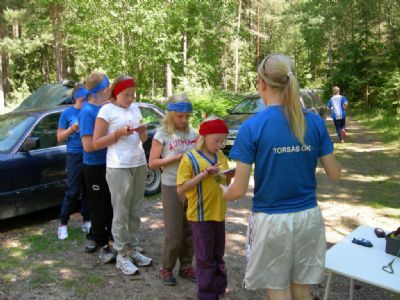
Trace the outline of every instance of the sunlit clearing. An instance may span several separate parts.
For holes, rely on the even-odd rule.
[[[63,268],[62,267],[59,271],[60,274],[62,279],[74,279],[72,278],[76,277],[71,269]]]
[[[232,241],[240,242],[245,243],[246,241],[246,235],[235,233],[228,233],[227,235],[229,240]]]
[[[148,217],[141,217],[141,222],[146,222],[150,219]]]
[[[391,179],[390,178],[389,176],[366,176],[358,174],[352,174],[352,175],[347,177],[344,179],[343,180],[357,181],[362,182],[379,182],[387,180]]]
[[[53,260],[46,260],[42,262],[44,264],[50,266],[52,266],[57,262]]]
[[[164,225],[162,221],[160,220],[156,220],[154,221],[153,219],[153,223],[150,225],[148,226],[152,229],[160,229],[164,227]]]
[[[226,221],[228,222],[242,225],[247,226],[247,222],[246,220],[239,217],[237,217],[227,216],[227,217]]]

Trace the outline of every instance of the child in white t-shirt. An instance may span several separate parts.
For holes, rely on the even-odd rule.
[[[118,252],[116,267],[126,275],[132,275],[138,273],[138,269],[135,264],[139,266],[147,266],[153,263],[151,259],[132,249],[135,245],[140,225],[140,215],[144,197],[145,181],[147,174],[147,163],[142,144],[147,138],[146,128],[141,125],[142,117],[140,110],[134,102],[136,87],[135,81],[130,76],[122,75],[115,80],[112,85],[111,103],[104,105],[100,110],[97,116],[94,133],[93,141],[95,148],[103,148],[108,147],[106,164],[107,164],[106,178],[109,186],[114,214],[112,225],[112,232],[114,240],[113,246]]]

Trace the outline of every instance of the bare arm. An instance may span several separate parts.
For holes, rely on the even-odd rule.
[[[324,156],[320,157],[320,161],[324,169],[330,180],[337,182],[339,179],[341,175],[341,167],[340,165],[333,154],[331,154]]]
[[[76,123],[70,126],[70,127],[66,129],[60,128],[58,128],[57,133],[57,141],[60,143],[67,139],[69,135],[70,135],[76,132],[79,128],[79,127],[78,123]]]
[[[178,161],[182,158],[183,154],[176,154],[178,155],[162,158],[160,158],[162,152],[163,146],[158,140],[153,139],[150,153],[149,158],[149,168],[152,169],[157,169],[161,167],[165,166]]]
[[[252,165],[246,164],[239,161],[238,161],[236,165],[236,170],[234,180],[232,184],[225,190],[223,194],[223,198],[228,201],[236,200],[242,197],[247,191],[252,168]]]
[[[141,124],[140,126],[134,129],[134,131],[136,131],[139,135],[141,142],[144,143],[147,139],[148,138],[147,131],[146,127]]]
[[[91,135],[86,135],[82,137],[81,136],[82,145],[85,152],[92,152],[96,150],[93,146],[93,136]]]

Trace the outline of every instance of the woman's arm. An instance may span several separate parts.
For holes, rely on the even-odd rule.
[[[92,152],[96,150],[93,146],[93,136],[91,135],[86,135],[81,137],[82,145],[85,152]]]
[[[153,139],[150,153],[149,158],[149,168],[152,169],[157,169],[178,161],[182,158],[183,154],[180,154],[173,156],[162,158],[160,158],[162,152],[163,146],[158,140]]]
[[[320,157],[320,161],[324,169],[330,180],[337,182],[339,179],[341,175],[341,167],[340,165],[333,154],[331,154],[324,156]]]
[[[60,143],[67,139],[69,135],[70,135],[76,132],[79,128],[79,127],[78,123],[74,123],[74,124],[67,128],[68,129],[58,128],[57,133],[57,141]]]
[[[252,168],[252,165],[246,164],[242,162],[238,161],[237,160],[235,175],[233,183],[225,190],[224,189],[223,198],[228,201],[236,200],[240,198],[244,195],[245,195],[248,189],[248,186]]]

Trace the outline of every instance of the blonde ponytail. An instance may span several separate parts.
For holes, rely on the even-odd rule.
[[[304,145],[304,138],[306,129],[306,125],[301,103],[300,101],[299,84],[294,74],[295,72],[293,61],[288,57],[282,54],[276,53],[278,54],[272,54],[266,57],[261,63],[258,68],[258,73],[260,77],[266,84],[279,91],[283,96],[283,105],[284,111],[289,123],[292,133],[301,144]]]

